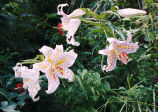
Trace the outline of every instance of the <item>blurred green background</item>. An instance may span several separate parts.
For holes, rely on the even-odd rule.
[[[158,103],[157,99],[158,91],[158,39],[158,1],[154,0],[0,0],[0,110],[6,112],[158,112]],[[60,23],[60,17],[55,13],[57,12],[56,8],[59,3],[69,3],[70,7],[64,8],[65,12],[70,13],[77,8],[88,8],[92,10],[87,13],[87,18],[94,18],[100,23],[97,24],[93,21],[82,20],[83,21],[76,35],[77,39],[81,44],[79,47],[73,47],[78,54],[78,57],[75,64],[72,68],[76,77],[74,82],[70,83],[64,80],[61,80],[61,84],[57,91],[51,95],[47,95],[43,89],[39,94],[40,100],[37,102],[33,102],[26,91],[22,93],[15,89],[17,83],[21,83],[21,79],[15,79],[12,67],[21,60],[34,58],[39,53],[38,49],[45,44],[54,48],[57,45],[64,44],[65,49],[69,47],[66,43],[65,36],[60,35],[57,30],[57,24]],[[136,53],[130,55],[132,60],[126,65],[124,65],[119,62],[117,67],[114,71],[106,73],[101,71],[101,63],[106,64],[106,58],[98,54],[98,50],[105,48],[106,45],[108,45],[106,41],[107,37],[115,36],[117,38],[124,39],[126,36],[123,31],[124,29],[133,31],[138,30],[133,36],[133,42],[139,42],[140,48]],[[120,18],[115,15],[106,13],[106,11],[116,11],[117,8],[127,8],[125,7],[137,8],[146,10],[148,14],[140,17],[126,18]],[[45,89],[47,88],[47,82],[42,82],[41,86]]]

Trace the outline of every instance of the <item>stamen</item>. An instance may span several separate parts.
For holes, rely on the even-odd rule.
[[[57,66],[56,69],[60,71],[59,72],[63,75],[65,74],[63,73],[64,71],[62,67]]]

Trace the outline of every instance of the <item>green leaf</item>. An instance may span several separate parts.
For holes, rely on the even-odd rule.
[[[11,100],[9,94],[5,89],[1,88],[0,89],[0,95],[4,96],[9,102]]]
[[[50,19],[55,18],[57,18],[57,14],[55,13],[50,13],[52,14],[47,14],[46,17]]]

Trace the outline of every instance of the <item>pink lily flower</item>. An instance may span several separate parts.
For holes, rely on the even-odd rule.
[[[108,38],[107,41],[111,44],[108,47],[102,50],[101,51],[100,49],[98,53],[103,55],[107,55],[107,65],[104,65],[102,69],[106,71],[106,72],[114,70],[116,66],[117,60],[120,60],[123,64],[127,64],[128,62],[128,54],[136,52],[139,47],[137,42],[135,43],[131,42],[131,36],[130,36],[126,39],[128,40],[122,41],[118,40],[115,38]]]
[[[57,48],[53,49],[47,46],[43,46],[39,51],[45,56],[45,58],[42,62],[38,63],[35,63],[33,66],[35,69],[44,73],[45,73],[46,76],[48,80],[48,90],[46,92],[47,94],[51,94],[51,93],[55,92],[58,87],[60,83],[59,78],[69,79],[67,80],[69,81],[73,81],[74,74],[71,69],[69,69],[74,63],[77,57],[77,54],[72,50],[71,50],[68,52],[64,52],[63,47],[62,45],[56,45],[56,47]]]
[[[74,37],[75,34],[79,27],[81,23],[81,20],[78,18],[84,15],[86,13],[81,9],[77,9],[75,10],[70,14],[69,15],[67,14],[63,11],[63,7],[65,7],[69,5],[67,4],[59,4],[57,8],[57,14],[62,16],[61,18],[61,22],[62,22],[60,26],[60,28],[61,28],[65,31],[67,31],[66,38],[67,36],[66,41],[67,43],[75,46],[79,46],[80,44],[78,41],[77,43]]]
[[[39,90],[41,89],[39,83],[39,71],[37,71],[34,69],[29,69],[28,67],[24,66],[21,65],[23,64],[17,63],[15,67],[13,67],[13,69],[15,73],[15,77],[22,78],[23,80],[23,87],[24,89],[28,89],[29,95],[32,97],[33,101],[38,101],[39,99],[39,97],[35,98]]]

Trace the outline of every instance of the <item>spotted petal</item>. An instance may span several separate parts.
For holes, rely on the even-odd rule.
[[[80,19],[71,19],[67,25],[67,30],[68,28],[66,36],[68,38],[66,40],[68,44],[71,44],[75,46],[79,46],[79,43],[75,41],[75,40],[74,36],[79,27],[81,23]]]
[[[126,53],[123,52],[119,54],[118,59],[119,60],[124,64],[127,64],[128,62],[128,57],[127,53]]]

